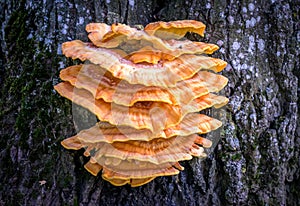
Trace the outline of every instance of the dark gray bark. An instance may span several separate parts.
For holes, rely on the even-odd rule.
[[[160,2],[143,0],[117,1],[28,1],[2,1],[0,5],[1,32],[0,69],[1,100],[0,105],[1,136],[0,141],[0,205],[300,205],[300,153],[299,100],[299,43],[300,39],[299,26],[299,1],[180,1],[182,0]],[[59,70],[74,63],[64,57],[61,53],[61,44],[67,40],[80,39],[86,41],[85,25],[90,22],[104,22],[109,24],[119,22],[132,25],[148,23],[159,20],[169,21],[180,19],[194,19],[202,21],[207,25],[205,41],[221,45],[221,49],[214,56],[222,58],[229,63],[223,74],[229,78],[229,84],[225,90],[225,95],[231,99],[229,105],[218,113],[224,124],[220,134],[221,138],[216,147],[204,161],[195,158],[182,164],[186,169],[177,176],[157,178],[145,186],[134,188],[128,186],[114,187],[99,177],[94,177],[82,168],[87,159],[83,157],[82,151],[68,151],[62,148],[60,141],[75,134],[72,113],[71,103],[58,95],[52,88],[58,81]],[[84,111],[85,116],[89,116],[88,112]]]

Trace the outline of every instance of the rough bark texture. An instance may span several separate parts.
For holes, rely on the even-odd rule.
[[[48,0],[38,1],[13,0],[9,1],[1,0],[0,9],[1,28],[0,71],[1,100],[0,105],[0,169],[0,205],[296,205],[300,205],[300,165],[299,154],[300,150],[299,103],[299,43],[300,39],[299,26],[299,1],[254,1],[248,0],[228,1],[184,1],[180,0],[156,1],[141,0],[117,1]],[[58,95],[52,87],[59,81],[58,75],[61,68],[74,63],[64,57],[61,52],[61,44],[68,40],[76,39],[87,40],[85,25],[90,22],[104,22],[109,24],[119,22],[132,25],[148,23],[159,20],[169,21],[180,19],[196,19],[204,22],[207,26],[205,41],[218,44],[222,47],[214,56],[222,58],[230,64],[222,73],[230,79],[224,94],[230,97],[230,104],[219,114],[225,125],[220,132],[221,140],[205,161],[195,160],[181,163],[186,169],[177,176],[157,178],[145,186],[134,188],[127,186],[115,187],[98,177],[91,176],[83,167],[87,159],[83,157],[82,151],[66,151],[60,144],[61,140],[75,134],[71,103]],[[83,115],[89,116],[89,112],[83,111]]]

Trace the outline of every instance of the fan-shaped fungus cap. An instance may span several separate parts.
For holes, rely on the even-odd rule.
[[[177,124],[182,118],[181,106],[172,106],[172,105],[160,102],[139,102],[135,104],[131,107],[126,107],[119,105],[111,103],[106,102],[100,99],[96,101],[93,97],[92,94],[85,90],[81,89],[77,89],[67,82],[57,84],[54,88],[60,95],[69,99],[75,103],[82,106],[86,108],[93,113],[102,121],[107,121],[112,124],[119,125],[126,125],[131,126],[137,129],[148,129],[159,132],[165,128],[170,127]]]
[[[82,143],[82,147],[87,147],[85,154],[87,156],[93,155],[91,159],[84,167],[95,176],[103,167],[103,175],[109,179],[110,173],[114,174],[113,178],[122,179],[136,179],[152,178],[157,176],[177,174],[178,173],[177,169],[184,169],[175,161],[191,159],[191,155],[204,157],[206,156],[202,148],[196,145],[200,143],[209,146],[211,145],[210,141],[195,135],[191,135],[184,137],[176,137],[162,140],[156,139],[149,142],[145,141],[116,142],[111,145],[107,143],[97,144],[88,144]],[[73,139],[77,139],[74,135]]]
[[[132,186],[139,186],[145,184],[153,179],[158,176],[162,176],[169,175],[178,174],[178,170],[183,170],[183,168],[178,162],[170,163],[166,163],[157,165],[150,162],[143,162],[138,160],[126,161],[118,160],[118,158],[114,160],[109,157],[100,157],[98,162],[94,154],[92,158],[84,167],[92,174],[97,175],[103,167],[102,177],[106,180],[117,186],[123,185],[128,183]],[[203,153],[203,149],[194,144],[196,143],[210,146],[211,142],[205,138],[199,137],[196,135],[192,135],[194,143],[190,147],[189,145],[190,150],[188,150],[190,154],[205,157],[205,153]],[[119,144],[120,148],[115,145],[116,149],[112,150],[115,152],[120,149],[120,151],[116,153],[126,153],[126,145]],[[96,150],[94,149],[88,148],[84,155],[89,156],[91,150]],[[181,155],[176,154],[173,150],[169,150],[171,156],[175,154],[177,157]],[[137,143],[136,147],[138,152],[140,149],[138,147],[139,143]],[[120,165],[120,169],[115,169]],[[184,159],[186,155],[182,154]],[[106,149],[101,147],[101,150]],[[112,151],[110,147],[109,151]],[[103,164],[104,166],[100,166]],[[165,147],[165,145],[162,146]],[[190,159],[190,157],[187,158]]]
[[[184,116],[188,113],[200,111],[213,106],[216,108],[218,108],[228,103],[228,98],[221,96],[215,95],[211,93],[207,94],[195,99],[188,104],[182,106],[182,115]]]
[[[124,182],[131,184],[131,186],[140,186],[147,183],[152,180],[156,177],[161,176],[166,176],[175,175],[179,173],[179,171],[172,166],[171,166],[167,168],[162,168],[159,170],[155,170],[153,171],[151,176],[150,177],[146,177],[149,175],[142,175],[138,174],[133,177],[132,178],[131,174],[123,174],[122,170],[121,172],[112,171],[104,167],[103,171],[102,172],[102,178],[106,180],[115,185],[115,180],[125,180]],[[144,171],[141,172],[144,173]]]
[[[202,42],[193,42],[188,40],[182,41],[169,40],[164,42],[169,48],[170,46],[170,50],[161,51],[151,47],[152,46],[146,46],[137,51],[131,52],[133,53],[128,54],[130,60],[135,63],[143,63],[143,62],[155,64],[159,63],[161,61],[171,61],[180,56],[184,54],[211,54],[219,48],[217,45],[204,43]]]
[[[71,57],[74,59],[78,58],[83,61],[88,60],[106,69],[111,72],[113,76],[127,81],[132,84],[143,84],[147,86],[156,86],[169,87],[175,86],[176,82],[184,80],[189,78],[196,74],[200,70],[204,69],[211,70],[218,72],[222,70],[226,67],[227,63],[222,60],[204,56],[189,55],[187,54],[175,59],[172,61],[167,61],[160,64],[153,65],[145,64],[135,64],[130,61],[127,61],[117,54],[107,49],[100,48],[96,48],[89,44],[84,43],[78,40],[75,41],[67,42],[62,45],[63,52],[67,57]]]
[[[114,24],[111,26],[101,23],[91,23],[86,26],[86,29],[89,34],[89,38],[93,43],[95,45],[99,47],[111,48],[120,47],[127,52],[129,52],[130,60],[136,63],[146,62],[156,64],[162,60],[173,60],[183,54],[203,54],[201,53],[211,54],[218,49],[218,45],[203,43],[205,42],[193,42],[189,40],[181,41],[174,40],[183,37],[188,32],[193,32],[203,36],[205,25],[201,22],[193,20],[180,20],[182,21],[160,22],[151,23],[146,26],[144,31],[138,30],[123,24]],[[169,39],[164,41],[160,39]]]
[[[146,46],[142,48],[137,51],[132,52],[128,55],[130,60],[135,63],[140,63],[145,62],[155,64],[159,63],[161,61],[171,61],[180,56],[184,54],[211,54],[219,48],[217,45],[204,43],[202,42],[193,42],[188,40],[182,41],[169,40],[164,42],[169,48],[170,46],[170,50],[161,51],[150,46]]]
[[[200,36],[204,36],[204,33],[206,26],[201,22],[193,20],[178,20],[180,21],[161,22],[163,21],[155,22],[151,23],[147,25],[146,26],[144,30],[150,35],[154,35],[162,39],[179,39],[183,37],[187,32],[191,32],[199,34]]]
[[[157,138],[167,138],[164,131],[157,133],[153,133],[148,129],[136,129],[132,127],[128,126],[120,126],[112,125],[108,123],[104,123],[111,125],[103,127],[103,122],[97,122],[96,125],[88,129],[82,130],[78,133],[76,138],[68,138],[62,141],[63,146],[68,149],[75,149],[75,150],[79,149],[77,145],[77,140],[79,140],[88,143],[97,143],[101,142],[112,143],[116,141],[123,142],[133,140],[148,141]]]
[[[181,107],[160,102],[148,102],[142,103],[140,102],[135,104],[131,107],[126,107],[119,105],[108,103],[100,99],[96,101],[91,94],[85,90],[81,89],[77,89],[68,83],[66,81],[55,86],[55,90],[59,92],[63,96],[69,99],[75,103],[86,108],[96,115],[101,121],[107,121],[116,125],[126,125],[131,126],[137,129],[147,129],[158,132],[166,128],[168,128],[178,124],[186,114],[202,110],[215,105],[219,106],[225,104],[228,100],[227,98],[211,94],[202,96],[194,100],[190,103]]]
[[[146,184],[151,181],[157,177],[157,175],[152,176],[154,177],[140,178],[133,178],[118,174],[116,178],[116,173],[104,167],[104,169],[101,165],[96,162],[92,161],[87,161],[89,162],[85,164],[85,168],[92,174],[96,176],[100,171],[103,168],[102,177],[105,180],[116,186],[121,186],[126,184],[130,184],[133,188],[134,187],[140,186]],[[171,176],[174,172],[176,174],[178,173],[173,167],[169,167],[171,168],[168,168],[166,173]],[[178,169],[180,168],[182,170],[183,168],[178,164],[180,163],[174,163],[174,167]]]
[[[189,113],[191,114],[186,115],[183,120],[179,124],[169,128],[165,129],[164,132],[166,137],[170,137],[177,136],[177,135],[184,136],[189,135],[194,133],[203,134],[207,133],[220,127],[222,124],[219,120],[209,117],[205,115],[201,114]],[[208,146],[202,145],[206,148]]]
[[[147,25],[144,31],[132,28],[124,24],[112,24],[112,27],[102,23],[91,23],[86,26],[86,31],[89,32],[88,38],[98,47],[111,48],[119,47],[126,51],[135,51],[141,49],[142,47],[150,45],[154,48],[164,52],[170,51],[176,53],[175,50],[179,49],[179,45],[173,47],[174,45],[182,43],[182,41],[177,41],[170,38],[171,36],[182,37],[180,33],[184,35],[189,31],[193,31],[198,34],[203,35],[205,27],[201,22],[191,21],[186,22],[182,21],[178,21],[165,24],[171,25],[170,30],[161,27],[157,28],[160,26],[168,26],[166,25],[155,25],[151,24]],[[170,32],[163,34],[164,38],[172,41],[172,44],[168,45],[169,42],[162,39],[152,35],[156,32],[161,34],[162,30]],[[190,47],[197,48],[191,45],[195,42],[190,41]],[[151,30],[150,26],[151,27],[155,30]]]
[[[91,35],[92,33],[96,40],[97,39],[105,41],[104,37],[106,34],[111,32],[112,30],[111,31],[111,26],[108,25],[104,23],[90,23],[86,25],[86,31],[90,32]],[[90,38],[90,35],[89,36]]]
[[[120,47],[130,55],[130,59],[135,63],[145,62],[157,64],[160,60],[172,60],[176,57],[178,57],[183,54],[203,54],[201,53],[211,54],[218,49],[217,45],[200,42],[195,42],[188,40],[183,41],[179,41],[172,39],[164,41],[154,36],[150,36],[143,31],[138,30],[127,26],[122,24],[112,25],[112,27],[102,23],[90,23],[86,28],[87,31],[90,32],[89,37],[93,44],[99,47],[112,48]],[[167,34],[175,35],[171,32]],[[173,31],[180,31],[180,29],[175,30]],[[186,30],[190,30],[187,27]],[[152,31],[147,31],[150,33]]]
[[[124,180],[124,179],[111,178],[105,177],[107,176],[102,176],[103,178],[104,179],[108,181],[112,184],[116,186],[121,186],[126,184],[130,184],[131,187],[136,187],[146,184],[154,179],[155,179],[155,177],[145,178],[136,179],[132,179],[132,178]]]
[[[166,89],[158,87],[149,86],[147,87],[143,85],[131,84],[124,80],[119,79],[112,76],[111,73],[102,68],[97,65],[91,64],[85,64],[83,65],[78,65],[72,66],[62,70],[60,74],[60,78],[65,81],[67,81],[77,88],[86,90],[92,93],[95,99],[102,99],[106,102],[113,102],[120,105],[129,106],[133,106],[136,102],[155,101],[163,102],[171,104],[177,104],[176,100],[172,94]]]
[[[168,89],[158,87],[133,84],[130,84],[126,81],[114,77],[104,69],[96,65],[90,64],[86,64],[82,65],[75,65],[62,70],[60,73],[60,77],[62,80],[70,82],[75,87],[80,89],[82,88],[92,93],[95,99],[102,99],[107,102],[114,102],[114,103],[126,106],[131,106],[137,102],[142,101],[156,101],[163,102],[175,105],[182,104],[187,104],[194,99],[211,92],[216,92],[222,89],[227,83],[227,78],[216,74],[204,71],[199,72],[191,78],[177,83],[176,86]]]
[[[102,169],[104,168],[99,164],[95,162],[88,161],[85,165],[86,166],[84,166],[86,170],[92,174],[92,175],[97,176],[97,175],[101,170]]]
[[[83,140],[78,138],[78,136],[72,137],[74,139],[79,139],[82,143],[82,147],[86,148],[86,152],[87,156],[91,156],[90,155],[89,151],[92,151],[93,157],[97,162],[101,162],[103,158],[114,158],[122,160],[137,160],[143,162],[150,162],[156,164],[160,164],[169,162],[173,162],[192,159],[193,152],[192,152],[195,148],[195,142],[198,136],[194,134],[193,135],[172,137],[167,139],[163,139],[159,138],[148,141],[134,141],[134,140],[122,142],[115,142],[111,144],[104,142],[92,143],[88,143]],[[204,153],[203,147],[198,147],[198,154]]]
[[[152,140],[156,138],[168,138],[176,136],[186,136],[190,135],[194,133],[204,134],[216,129],[220,127],[222,124],[219,120],[212,118],[202,114],[191,113],[185,116],[183,120],[177,125],[166,129],[156,134],[147,129],[139,130],[126,126],[117,126],[113,125],[104,127],[102,126],[102,122],[97,124],[89,129],[83,130],[78,133],[76,138],[71,137],[61,142],[63,146],[68,149],[74,149],[76,150],[81,148],[80,142],[84,142],[90,144],[102,142],[111,143],[116,142],[122,142],[134,140],[143,141],[148,141]],[[205,145],[202,146],[206,147]]]
[[[84,166],[91,174],[96,175],[102,170],[102,178],[118,186],[126,184],[133,186],[140,186],[159,176],[173,175],[184,169],[178,161],[189,160],[192,156],[206,157],[204,149],[212,146],[212,141],[197,135],[207,133],[221,126],[222,122],[197,112],[210,107],[219,108],[228,102],[228,98],[210,93],[220,91],[227,83],[227,78],[209,71],[219,72],[223,70],[227,63],[219,59],[206,56],[201,54],[210,54],[217,50],[218,46],[201,42],[194,42],[187,40],[179,40],[188,32],[193,32],[203,36],[205,27],[203,23],[192,20],[179,20],[181,21],[149,23],[144,30],[138,30],[123,24],[114,24],[110,26],[100,23],[94,23],[87,25],[86,29],[89,33],[89,37],[92,43],[84,43],[78,40],[67,42],[62,45],[62,50],[65,55],[74,59],[89,60],[89,64],[72,66],[61,71],[60,78],[65,81],[55,86],[56,91],[61,95],[86,108],[96,115],[100,121],[96,125],[62,141],[62,145],[68,149],[77,149],[85,148],[84,155],[91,158]]]
[[[97,157],[97,161],[92,155],[89,161],[97,163],[103,167],[104,173],[106,168],[107,169],[115,173],[113,177],[121,179],[136,178],[145,178],[158,176],[178,174],[180,172],[176,169],[174,167],[172,171],[168,170],[175,163],[172,163],[168,162],[160,164],[156,164],[149,162],[137,160],[122,160],[118,158],[110,157],[105,156]],[[88,149],[85,153],[86,157],[90,155]]]
[[[132,28],[124,24],[120,24],[120,23],[109,26],[97,23],[92,23],[87,25],[86,30],[89,34],[88,36],[92,43],[98,47],[107,48],[115,48],[122,45],[125,43],[127,48],[121,48],[126,51],[131,50],[135,50],[139,49],[144,46],[142,42],[146,42],[155,45],[155,48],[162,49],[166,46],[161,39],[151,36],[146,33],[142,31],[137,30],[136,28]]]

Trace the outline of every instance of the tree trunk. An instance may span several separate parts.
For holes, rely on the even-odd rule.
[[[300,205],[300,165],[299,154],[300,150],[299,103],[299,43],[300,39],[299,24],[299,1],[255,1],[247,0],[230,1],[170,0],[166,1],[132,0],[81,1],[77,0],[9,1],[2,0],[0,6],[1,17],[0,84],[1,88],[0,115],[1,126],[0,151],[0,205]],[[202,161],[196,158],[181,163],[186,169],[176,176],[160,177],[143,186],[135,188],[128,186],[116,187],[103,180],[100,175],[93,177],[82,167],[87,160],[83,155],[83,151],[67,151],[60,145],[60,141],[76,133],[73,122],[71,102],[61,97],[54,91],[53,86],[59,82],[59,70],[74,63],[62,55],[61,44],[66,41],[77,39],[87,41],[85,25],[91,22],[104,22],[108,24],[118,22],[133,25],[139,24],[144,25],[151,22],[160,20],[167,21],[180,19],[198,19],[207,25],[206,34],[204,41],[218,44],[221,49],[212,56],[218,57],[228,62],[228,67],[221,73],[229,79],[229,83],[225,90],[225,94],[231,100],[225,109],[214,112],[213,116],[219,115],[223,122],[221,131],[213,133],[217,148],[210,151],[208,158]],[[91,116],[87,111],[82,111],[82,115]]]

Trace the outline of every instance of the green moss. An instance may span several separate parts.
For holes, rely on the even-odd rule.
[[[21,177],[25,181],[19,184],[29,188],[32,192],[31,197],[38,197],[40,194],[40,187],[37,181],[44,179],[47,181],[47,185],[51,185],[53,171],[56,169],[56,161],[60,153],[61,147],[57,142],[64,138],[62,129],[71,127],[72,122],[66,120],[71,112],[70,103],[53,92],[53,76],[58,77],[58,62],[64,57],[56,56],[56,50],[51,51],[33,36],[33,38],[27,38],[31,31],[36,30],[34,23],[36,16],[28,11],[23,7],[19,7],[12,15],[5,29],[5,41],[8,47],[6,58],[7,63],[4,68],[4,74],[5,78],[1,90],[1,95],[6,98],[0,99],[0,122],[8,127],[6,131],[3,127],[4,134],[0,140],[0,147],[7,149],[7,158],[2,159],[6,161],[0,163],[0,166],[5,164],[1,178],[8,179],[9,176],[16,176]],[[21,158],[27,157],[30,162],[30,166],[21,159],[19,164],[11,162],[10,149],[12,146],[16,146],[16,150],[20,151]],[[11,205],[24,205],[24,196],[21,194],[15,194],[15,196],[6,198],[13,200],[20,200],[19,204],[13,201]],[[64,183],[61,187],[68,187],[72,181],[71,177],[62,179]],[[31,172],[23,173],[30,168]],[[58,108],[64,108],[60,112]],[[0,191],[5,191],[3,187]]]
[[[78,200],[78,198],[76,197],[74,197],[73,205],[75,206],[79,205]]]
[[[232,153],[231,160],[236,161],[241,159],[242,158],[242,154],[240,153],[234,153],[233,155]]]

